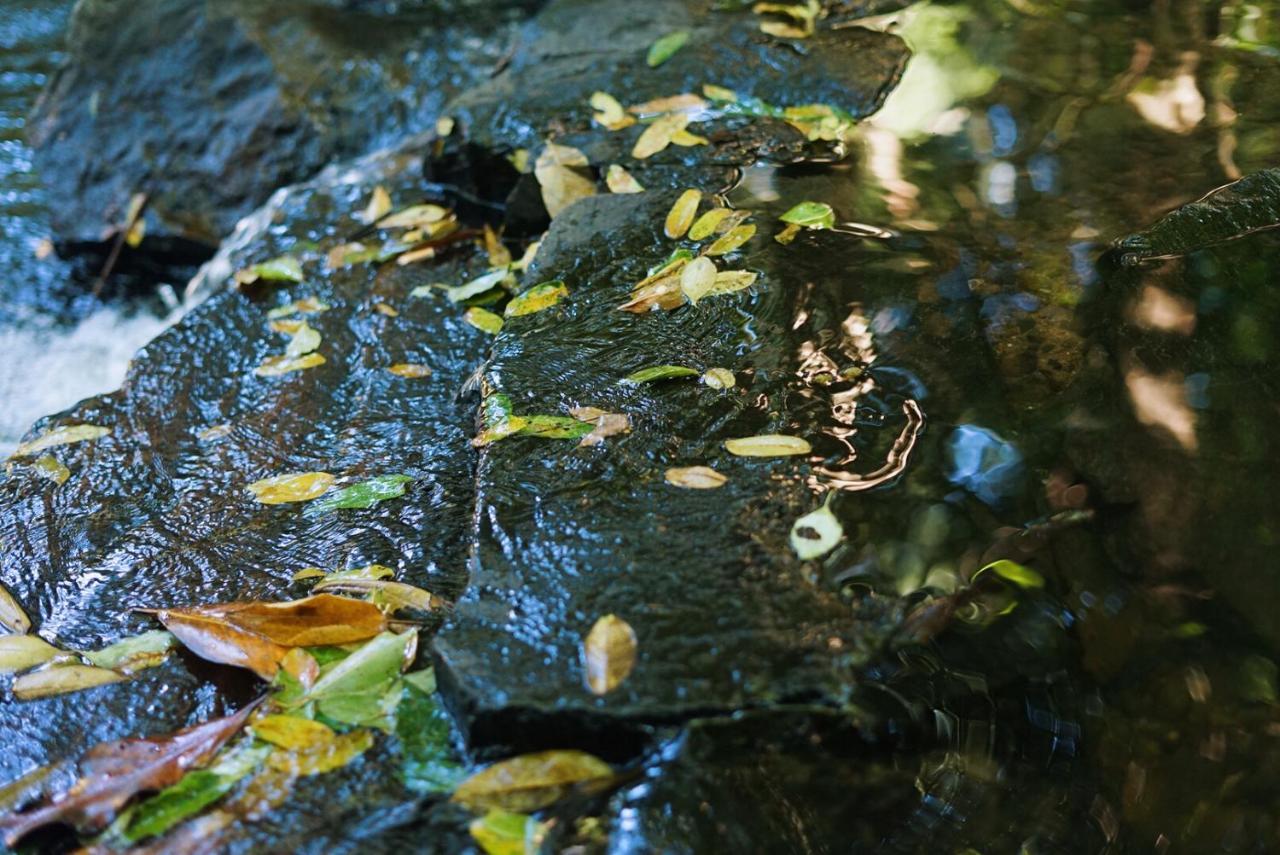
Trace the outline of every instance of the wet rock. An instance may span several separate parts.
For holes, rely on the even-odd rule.
[[[489,3],[439,1],[344,3],[293,0],[287,3],[148,1],[125,8],[106,0],[81,0],[72,21],[66,64],[51,80],[28,125],[41,173],[56,199],[53,227],[65,242],[97,242],[122,225],[133,194],[147,193],[145,250],[167,252],[213,246],[277,187],[308,178],[329,162],[393,143],[406,133],[430,127],[443,103],[453,94],[485,77],[505,50],[514,22],[539,4],[535,0]]]

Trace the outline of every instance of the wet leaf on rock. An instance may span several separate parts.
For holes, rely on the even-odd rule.
[[[411,229],[434,225],[445,220],[450,212],[442,206],[431,204],[419,204],[402,209],[383,218],[377,222],[377,228],[382,229],[389,229],[398,228]]]
[[[694,376],[700,374],[697,370],[689,367],[676,365],[658,365],[638,370],[624,378],[624,383],[638,384]]]
[[[619,685],[630,675],[635,663],[637,650],[637,640],[633,629],[626,621],[614,614],[609,614],[598,619],[592,627],[583,642],[583,656],[587,686],[594,695],[605,695]]]
[[[282,714],[271,714],[261,718],[251,724],[250,729],[256,738],[275,746],[287,749],[296,749],[305,748],[320,743],[331,742],[335,735],[334,731],[325,724],[299,716]]]
[[[685,129],[690,121],[690,117],[683,113],[670,113],[659,117],[647,126],[635,143],[631,152],[633,158],[646,159],[666,149],[670,144],[674,134]]]
[[[621,104],[612,96],[600,90],[591,95],[589,102],[592,108],[596,111],[593,115],[593,119],[608,130],[620,130],[636,123],[636,119],[627,113]]]
[[[644,192],[644,188],[628,171],[618,164],[610,164],[606,172],[606,184],[611,192],[617,194],[627,194]]]
[[[575,786],[594,783],[603,783],[612,779],[613,771],[610,766],[592,755],[576,750],[554,750],[519,756],[493,764],[468,778],[455,790],[452,800],[474,810],[494,808],[516,812],[534,811],[549,806],[570,792]]]
[[[721,222],[732,213],[730,208],[718,207],[710,210],[701,215],[693,224],[688,233],[688,239],[696,241],[701,241],[713,234]]]
[[[666,470],[664,477],[665,481],[674,486],[692,489],[713,489],[721,487],[729,481],[726,476],[707,466],[693,466],[689,467],[673,467]]]
[[[431,376],[433,372],[429,366],[419,364],[407,363],[397,363],[386,368],[389,372],[398,376],[411,379],[419,379]]]
[[[331,720],[351,725],[389,728],[389,716],[393,714],[400,698],[399,676],[414,658],[417,648],[417,630],[411,630],[399,635],[385,632],[372,639],[350,655],[328,668],[310,689],[293,706],[314,703],[318,712]]]
[[[17,458],[30,456],[55,446],[99,439],[110,432],[108,428],[89,424],[59,426],[47,431],[39,437],[20,444],[10,456]]]
[[[500,332],[504,324],[502,316],[481,307],[472,306],[464,314],[464,320],[472,326],[491,335],[495,335]]]
[[[124,680],[125,676],[112,670],[85,665],[69,664],[46,668],[25,674],[15,679],[12,688],[14,696],[20,700],[28,700],[79,691]]]
[[[246,488],[261,504],[277,504],[310,501],[325,493],[336,480],[334,476],[326,472],[306,472],[280,475],[262,479],[251,484]]]
[[[285,281],[301,282],[305,279],[300,260],[291,255],[282,255],[264,262],[252,265],[236,272],[233,277],[235,282],[240,285],[248,285],[260,281],[281,282]]]
[[[398,317],[400,313],[399,311],[389,304],[385,302],[376,302],[373,307],[375,311],[387,317]]]
[[[255,375],[262,377],[278,376],[318,366],[326,363],[325,357],[317,353],[311,353],[295,358],[282,355],[268,358],[255,369]]]
[[[535,162],[534,174],[541,188],[541,195],[548,214],[553,218],[575,201],[596,194],[596,185],[594,179],[586,176],[580,171],[589,168],[589,159],[579,149],[548,142]]]
[[[67,654],[37,636],[31,635],[0,636],[0,674],[11,674],[35,667]]]
[[[654,41],[648,50],[646,57],[646,64],[652,68],[657,67],[668,60],[687,43],[691,33],[685,30],[677,30],[663,36]]]
[[[685,147],[690,147],[702,145],[709,145],[710,141],[705,137],[692,133],[686,129],[682,129],[674,132],[671,137],[671,143],[678,146]]]
[[[746,243],[756,234],[757,226],[749,223],[736,226],[721,236],[705,249],[706,254],[712,256],[720,256],[736,250]]]
[[[694,93],[683,93],[675,95],[662,97],[628,107],[629,112],[638,116],[657,116],[670,113],[683,113],[692,114],[700,112],[706,109],[708,105],[704,99]]]
[[[664,234],[671,239],[678,239],[684,236],[692,224],[702,197],[701,191],[694,189],[686,189],[676,200],[666,217],[664,224]]]
[[[680,290],[691,303],[696,305],[701,298],[712,291],[716,280],[717,272],[714,262],[703,255],[690,261],[683,269],[680,278]]]
[[[553,280],[536,285],[516,297],[509,302],[504,313],[506,317],[517,317],[542,311],[555,305],[568,295],[568,290],[563,281]]]
[[[829,508],[830,494],[827,502],[817,509],[799,518],[794,522],[790,532],[790,542],[793,549],[801,560],[815,559],[831,551],[840,541],[844,535],[843,527]]]
[[[295,314],[309,314],[327,311],[332,307],[314,297],[306,297],[272,309],[267,313],[267,317],[271,320],[288,317]]]
[[[4,586],[0,583],[0,626],[14,633],[24,634],[30,631],[31,625],[29,618],[19,603]]]
[[[469,833],[487,855],[529,855],[540,851],[546,831],[546,824],[538,822],[528,815],[491,808],[483,817],[473,820],[469,826]]]
[[[372,224],[388,214],[392,208],[392,200],[386,188],[381,185],[377,185],[372,192],[370,199],[365,208],[358,219],[365,224]]]
[[[736,383],[736,378],[733,372],[724,368],[713,367],[706,370],[701,377],[701,382],[711,388],[719,390],[728,389],[734,387]]]
[[[502,267],[488,272],[460,286],[447,288],[447,294],[450,300],[456,303],[477,296],[514,279],[508,267]],[[420,286],[412,291],[410,296],[424,296],[431,292],[431,286]]]
[[[433,695],[435,688],[434,672],[428,668],[404,676],[405,692],[396,714],[395,733],[400,743],[404,781],[407,788],[418,794],[450,793],[464,777],[465,771],[452,751],[451,722]]]
[[[373,734],[367,730],[357,730],[339,735],[331,732],[331,738],[286,751],[274,751],[267,757],[267,766],[292,777],[301,777],[327,773],[347,765],[370,748],[373,743]]]
[[[317,350],[322,339],[320,333],[304,321],[300,321],[293,329],[290,341],[286,347],[285,356],[292,360]]]
[[[69,469],[63,464],[51,455],[45,454],[35,460],[32,466],[36,473],[60,486],[68,480],[71,474]]]
[[[802,438],[794,436],[773,434],[731,439],[725,441],[725,447],[733,454],[739,456],[764,457],[789,456],[809,453],[811,449],[810,443]]]
[[[611,413],[592,407],[574,408],[570,413],[575,419],[592,425],[591,431],[583,436],[579,445],[585,447],[600,445],[608,437],[629,432],[631,428],[631,418],[625,414]]]
[[[177,782],[187,770],[204,764],[216,754],[227,740],[240,730],[253,707],[249,706],[232,716],[214,720],[164,737],[107,742],[97,745],[86,754],[81,764],[84,775],[68,792],[51,803],[24,813],[12,815],[0,821],[7,845],[12,846],[28,832],[53,822],[64,822],[82,831],[101,829],[131,797],[144,790],[161,790]]]
[[[165,660],[175,644],[175,639],[169,632],[154,630],[123,639],[97,651],[85,653],[84,657],[94,666],[110,669],[128,674],[156,666]]]
[[[591,433],[593,429],[591,425],[570,417],[550,415],[532,415],[522,417],[523,423],[519,430],[519,435],[532,436],[553,439],[578,439]]]
[[[303,514],[309,517],[331,512],[340,509],[366,509],[372,507],[382,501],[403,496],[406,489],[405,485],[413,480],[412,476],[401,474],[390,474],[375,477],[353,485],[331,492],[308,505]]]
[[[342,578],[327,577],[312,589],[317,592],[332,591],[365,594],[369,595],[371,602],[389,613],[410,609],[425,613],[436,611],[449,605],[446,601],[421,588],[404,583],[382,579]]]

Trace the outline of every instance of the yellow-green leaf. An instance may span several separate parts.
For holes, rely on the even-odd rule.
[[[297,325],[285,350],[285,357],[295,359],[316,350],[322,340],[320,333],[304,321],[300,321]]]
[[[292,750],[309,748],[314,746],[332,743],[336,735],[332,729],[323,723],[298,716],[282,714],[275,714],[265,716],[252,724],[251,729],[255,737],[278,747]]]
[[[377,185],[372,192],[369,202],[359,217],[360,221],[367,224],[373,224],[391,211],[392,201],[387,189],[381,185]]]
[[[701,377],[701,381],[710,388],[721,390],[731,388],[736,385],[736,378],[733,372],[724,368],[713,367],[706,370]]]
[[[1045,584],[1043,576],[1031,568],[1010,560],[1004,559],[987,564],[976,572],[973,577],[974,582],[983,573],[990,572],[1022,588],[1043,588]]]
[[[542,311],[555,305],[568,294],[568,290],[563,281],[554,280],[536,285],[513,299],[507,306],[505,310],[505,317],[517,317]]]
[[[691,35],[685,30],[677,30],[661,37],[654,41],[647,52],[646,59],[647,65],[652,68],[660,65],[665,62],[685,45]]]
[[[31,626],[29,618],[18,602],[4,586],[0,584],[0,625],[13,632],[22,634],[30,631]]]
[[[606,171],[606,184],[611,192],[617,194],[643,193],[644,188],[628,171],[618,164],[611,164]]]
[[[756,234],[757,226],[749,223],[736,226],[721,236],[705,250],[706,254],[712,256],[720,256],[736,250],[746,243]]]
[[[55,446],[97,439],[110,433],[108,428],[89,424],[65,425],[53,428],[40,436],[19,445],[13,452],[12,457],[25,457]]]
[[[636,662],[637,640],[633,629],[625,620],[611,613],[598,619],[583,641],[583,655],[587,686],[593,694],[603,695],[613,690],[629,676]]]
[[[14,696],[21,700],[27,700],[68,693],[117,682],[124,680],[124,676],[112,670],[82,665],[65,665],[50,667],[25,674],[15,679],[12,688]]]
[[[706,296],[718,295],[736,292],[748,288],[756,282],[759,274],[749,271],[722,271],[717,273],[712,287]]]
[[[286,474],[259,480],[249,485],[247,489],[252,493],[257,501],[264,504],[276,504],[309,501],[318,497],[327,491],[333,484],[335,480],[334,476],[325,472],[307,472]]]
[[[504,324],[502,316],[481,307],[473,306],[464,313],[464,320],[475,328],[492,335],[496,335],[502,328]]]
[[[714,262],[704,256],[699,256],[688,263],[682,270],[680,280],[680,290],[695,306],[699,300],[713,289],[717,274]]]
[[[31,635],[0,636],[0,674],[8,674],[29,669],[67,654],[38,637]]]
[[[51,455],[45,454],[36,459],[32,466],[36,473],[60,486],[67,481],[71,474],[69,469],[63,464]]]
[[[267,766],[290,776],[307,776],[326,773],[345,766],[372,746],[374,737],[370,730],[361,729],[338,735],[334,734],[329,739],[316,741],[290,750],[273,751],[267,758]]]
[[[719,207],[710,210],[701,215],[693,224],[688,233],[688,239],[696,241],[700,241],[714,233],[717,227],[733,211],[729,208]]]
[[[402,228],[410,229],[433,225],[445,219],[449,213],[448,209],[434,204],[420,204],[403,209],[387,216],[377,222],[377,227],[381,229]]]
[[[686,128],[691,118],[686,113],[670,113],[660,117],[647,126],[634,144],[631,154],[635,159],[645,159],[664,150],[670,145],[673,135],[677,132]]]
[[[824,503],[821,507],[799,518],[794,522],[790,534],[790,542],[794,551],[801,560],[808,560],[820,557],[833,549],[844,536],[844,531],[839,521],[830,510],[828,503]]]
[[[802,438],[794,436],[773,434],[774,435],[762,435],[726,440],[725,447],[733,454],[738,456],[769,457],[808,454],[811,450],[811,444]]]
[[[368,594],[372,602],[389,613],[409,609],[427,613],[436,611],[447,606],[449,602],[421,588],[403,583],[379,579],[348,578],[328,578],[315,586],[313,590],[317,592],[326,591]]]
[[[674,486],[692,489],[713,489],[721,487],[729,481],[726,476],[707,466],[693,466],[689,467],[673,467],[666,470],[664,478],[666,482]]]
[[[412,379],[419,379],[431,376],[433,372],[429,366],[419,364],[405,363],[397,363],[386,368],[389,372],[401,377]]]
[[[324,356],[313,352],[300,357],[290,357],[286,355],[271,357],[263,361],[254,371],[255,375],[263,377],[278,376],[324,364],[326,360]]]
[[[302,282],[304,278],[301,262],[295,257],[290,255],[282,255],[264,262],[252,265],[236,272],[233,277],[234,281],[242,285],[251,284],[259,280],[270,281],[283,281]]]
[[[575,201],[596,194],[595,181],[578,171],[589,167],[589,159],[578,149],[549,142],[535,161],[534,174],[541,188],[541,195],[548,214],[553,218]]]
[[[701,191],[694,189],[686,189],[677,199],[667,215],[664,225],[664,233],[668,238],[677,239],[685,235],[692,224],[702,197]]]
[[[834,224],[834,212],[830,204],[818,202],[807,201],[796,204],[779,218],[783,222],[811,229],[831,229]]]
[[[677,365],[658,365],[638,370],[624,378],[623,383],[638,384],[685,377],[700,374],[696,369]]]
[[[561,798],[577,785],[606,782],[614,776],[610,766],[592,755],[577,750],[554,750],[519,756],[493,764],[470,777],[457,787],[451,800],[472,809],[496,808],[517,812],[529,812],[549,806]]]
[[[484,817],[473,820],[469,826],[470,834],[487,855],[535,855],[541,850],[547,824],[538,822],[526,814],[490,809]]]
[[[99,650],[85,653],[84,657],[94,666],[106,668],[127,674],[131,674],[157,665],[164,661],[175,644],[175,639],[169,632],[157,630],[142,633],[121,640]]]

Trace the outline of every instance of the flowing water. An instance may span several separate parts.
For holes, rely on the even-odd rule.
[[[836,166],[750,170],[732,196],[738,203],[779,213],[804,198],[828,201],[839,214],[838,231],[797,238],[796,266],[820,285],[781,346],[794,347],[803,367],[788,412],[823,412],[829,472],[815,471],[815,486],[835,486],[840,517],[860,520],[821,581],[848,592],[890,589],[906,596],[963,590],[981,568],[1006,558],[1004,590],[953,600],[961,628],[941,635],[893,680],[894,698],[863,700],[928,722],[936,749],[916,760],[915,786],[925,795],[894,845],[919,852],[931,839],[981,841],[983,851],[1267,851],[1277,844],[1274,791],[1280,771],[1279,573],[1270,557],[1280,522],[1270,490],[1280,461],[1271,439],[1280,386],[1277,328],[1280,239],[1268,233],[1145,267],[1123,268],[1105,254],[1107,244],[1222,183],[1277,164],[1280,146],[1280,9],[1268,4],[973,2],[917,7],[879,22],[906,37],[917,53],[888,105],[850,143],[850,158]],[[41,193],[21,137],[21,119],[53,64],[67,4],[28,2],[0,12],[0,38],[11,65],[3,77],[3,262],[0,301],[0,446],[11,443],[33,418],[118,383],[129,353],[164,325],[155,299],[98,301],[83,294],[95,274],[37,254],[51,200]],[[1067,804],[1083,804],[1089,827],[1077,827]],[[810,325],[810,312],[837,322]]]

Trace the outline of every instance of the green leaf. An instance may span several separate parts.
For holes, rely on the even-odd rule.
[[[26,670],[65,655],[62,651],[37,636],[31,635],[0,635],[0,674],[8,674]]]
[[[554,280],[536,285],[512,300],[507,306],[504,313],[506,317],[516,317],[542,311],[555,305],[568,294],[568,290],[563,281]]]
[[[519,435],[534,436],[553,439],[578,439],[593,431],[594,425],[579,420],[572,417],[545,415],[522,416],[523,424],[517,432]]]
[[[369,508],[384,500],[402,496],[405,491],[405,484],[413,480],[412,476],[401,474],[390,474],[376,477],[330,493],[309,504],[304,512],[305,516],[315,516],[331,512],[338,509]]]
[[[524,813],[514,813],[497,809],[490,809],[485,816],[470,822],[469,833],[487,855],[526,855],[539,851],[545,832],[545,823],[540,823]]]
[[[170,633],[162,630],[153,630],[122,640],[100,650],[84,654],[85,658],[93,665],[103,668],[126,672],[133,672],[157,665],[164,660],[175,644],[175,639]]]
[[[308,692],[289,705],[296,706],[314,702],[319,713],[334,721],[346,724],[387,727],[387,719],[394,712],[400,696],[400,673],[416,652],[417,630],[411,630],[403,634],[383,633],[367,642],[352,654],[326,669]]]
[[[696,369],[677,365],[658,365],[639,370],[625,377],[623,383],[638,384],[697,375],[700,373]]]
[[[811,229],[831,229],[834,225],[834,212],[830,205],[821,202],[805,201],[794,206],[780,217],[781,221]]]
[[[450,719],[433,696],[432,691],[424,691],[412,678],[431,671],[427,669],[406,676],[404,694],[396,715],[395,733],[400,743],[403,762],[401,772],[406,787],[418,794],[444,793],[451,792],[465,777],[465,769],[453,752]]]
[[[977,571],[972,578],[975,582],[982,573],[989,571],[1021,588],[1044,588],[1045,579],[1037,572],[1025,566],[1010,560],[1001,559],[986,565]]]
[[[506,280],[512,276],[508,265],[490,271],[460,286],[446,288],[448,297],[453,302],[457,303],[483,293],[501,285]],[[411,296],[416,296],[417,288]]]
[[[291,255],[282,255],[264,262],[252,265],[246,271],[255,278],[270,281],[286,281],[301,282],[305,279],[300,261]]]
[[[652,68],[660,65],[669,59],[686,44],[690,35],[688,31],[679,30],[667,34],[659,38],[650,46],[646,58],[647,65]]]
[[[256,746],[250,741],[224,755],[217,764],[207,769],[188,772],[178,782],[139,804],[108,832],[108,836],[117,836],[130,844],[165,832],[181,821],[197,813],[223,796],[238,782],[259,766],[273,750],[268,746]]]

